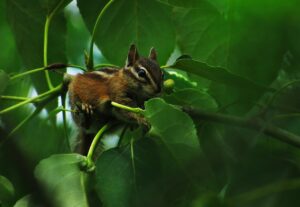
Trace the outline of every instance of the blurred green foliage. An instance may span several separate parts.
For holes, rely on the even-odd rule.
[[[106,206],[110,207],[127,206],[155,206],[196,207],[221,206],[266,207],[299,206],[300,181],[299,146],[287,144],[263,133],[267,127],[272,126],[287,130],[298,139],[300,134],[300,80],[300,14],[298,0],[283,1],[275,0],[254,0],[250,1],[226,0],[113,0],[70,1],[66,0],[45,1],[21,0],[0,1],[0,150],[0,206],[32,207],[37,206]],[[147,56],[151,47],[157,48],[159,64],[165,69],[165,79],[172,79],[170,86],[161,97],[150,100],[145,104],[145,115],[151,126],[148,132],[138,129],[128,129],[124,132],[119,145],[105,150],[95,162],[95,171],[86,170],[90,164],[84,155],[71,154],[66,141],[66,136],[73,146],[76,130],[70,117],[67,113],[67,126],[62,124],[60,98],[48,99],[45,107],[40,102],[28,104],[6,113],[1,111],[19,102],[4,96],[30,97],[49,91],[44,71],[14,80],[8,79],[13,75],[44,66],[45,61],[44,44],[46,19],[53,16],[49,23],[48,53],[46,60],[49,64],[59,62],[79,65],[85,67],[85,51],[89,55],[91,38],[95,39],[94,65],[106,63],[124,66],[129,45],[134,42],[142,55]],[[215,115],[226,115],[234,119],[239,117],[263,124],[259,130],[250,130],[248,126],[241,127],[205,116],[194,116],[183,111],[186,106],[200,109]],[[42,111],[35,115],[8,138],[10,132],[37,109]],[[62,82],[62,73],[49,72],[55,87]]]

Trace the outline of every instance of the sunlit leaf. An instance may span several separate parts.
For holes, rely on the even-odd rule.
[[[48,196],[52,199],[56,206],[67,207],[87,207],[88,203],[86,195],[86,185],[85,181],[86,177],[86,173],[82,171],[82,167],[86,162],[86,158],[78,154],[61,154],[57,155],[53,155],[50,157],[41,161],[37,166],[35,170],[35,175],[38,180],[44,188],[44,189]]]

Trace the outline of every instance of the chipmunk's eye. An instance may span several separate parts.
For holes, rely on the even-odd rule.
[[[146,71],[144,69],[138,68],[137,67],[137,72],[139,76],[140,77],[145,78],[146,76]]]

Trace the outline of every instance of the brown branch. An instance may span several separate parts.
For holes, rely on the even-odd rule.
[[[300,147],[300,136],[292,133],[288,131],[270,124],[260,119],[248,119],[230,115],[220,114],[221,113],[208,112],[200,109],[196,109],[191,107],[183,107],[182,110],[189,114],[192,117],[196,117],[208,121],[216,122],[228,125],[238,126],[254,130],[263,132],[266,135],[268,135],[281,141],[292,145],[298,147]]]

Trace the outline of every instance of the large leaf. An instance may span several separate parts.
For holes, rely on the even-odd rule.
[[[283,38],[283,32],[282,28],[287,26],[283,19],[285,12],[290,14],[290,10],[285,10],[288,4],[278,1],[262,0],[264,1],[255,0],[253,1],[227,1],[225,8],[230,8],[225,12],[217,8],[205,9],[198,8],[196,9],[177,9],[174,13],[178,36],[178,43],[182,52],[186,54],[192,54],[194,58],[213,66],[220,66],[235,74],[264,86],[268,86],[273,82],[282,66],[283,55],[286,47]],[[252,91],[244,91],[245,84],[240,85],[230,88],[225,85],[216,83],[212,83],[211,92],[222,106],[243,102],[255,102],[265,91],[254,86]],[[237,113],[244,113],[252,107],[248,104],[234,111],[240,111]],[[210,1],[210,3],[216,5],[214,0]],[[295,34],[293,31],[288,34]]]
[[[175,107],[168,104],[161,99],[153,99],[145,103],[146,112],[145,115],[148,121],[150,122],[151,126],[149,133],[151,135],[157,136],[162,139],[164,143],[169,144],[182,144],[186,145],[190,147],[199,149],[199,143],[197,137],[196,130],[192,120],[189,116]]]
[[[109,150],[103,153],[101,157],[97,160],[96,177],[96,189],[99,196],[104,205],[108,207],[116,207],[120,206],[124,207],[129,206],[161,206],[162,190],[157,188],[160,184],[161,179],[159,158],[157,152],[157,147],[152,140],[144,138],[138,141],[133,141],[133,137],[130,144],[130,145],[125,146],[118,149]]]
[[[214,67],[202,62],[190,59],[179,59],[172,65],[168,67],[170,67],[180,69],[185,71],[191,73],[195,74],[218,83],[228,85],[234,87],[239,88],[256,91],[263,91],[268,90],[268,88],[260,85],[248,79],[242,77],[238,75],[232,73],[223,68],[219,67]]]
[[[14,187],[10,181],[5,177],[0,175],[0,206],[9,204],[12,200],[14,196],[15,192]]]
[[[277,73],[281,66],[282,58],[284,51],[281,39],[282,38],[281,25],[282,12],[279,8],[285,4],[267,0],[261,1],[255,0],[247,3],[238,1],[228,3],[230,9],[228,14],[224,14],[213,8],[209,9],[178,9],[175,13],[178,26],[179,42],[180,47],[184,53],[191,54],[196,58],[212,65],[220,65],[229,69],[230,71],[256,81],[267,86],[276,77]],[[264,11],[266,7],[271,9]]]
[[[151,126],[148,136],[150,137],[158,143],[160,147],[160,153],[162,161],[163,170],[168,190],[178,196],[182,200],[193,197],[191,192],[199,193],[209,189],[211,190],[216,188],[215,182],[212,177],[212,173],[209,165],[201,150],[195,127],[191,118],[185,113],[173,106],[168,104],[161,99],[151,99],[150,101],[146,102],[145,107],[146,110],[145,115]],[[179,190],[174,183],[178,183],[178,181],[181,186]],[[177,206],[179,201],[177,200],[171,203]],[[188,204],[184,202],[180,205],[185,206]],[[210,177],[210,181],[206,180]],[[200,166],[196,168],[195,166]]]
[[[153,99],[145,103],[145,110],[146,108],[145,116],[150,124],[151,128],[149,132],[149,136],[157,138],[155,140],[160,143],[175,161],[178,165],[181,170],[185,173],[185,166],[192,160],[199,156],[200,150],[200,145],[198,139],[196,130],[192,120],[189,116],[175,107],[166,103],[166,102],[161,99]]]
[[[12,1],[6,0],[6,11],[8,19],[16,40],[17,47],[25,68],[28,69],[37,68],[43,66],[43,54],[44,28],[47,15],[54,10],[52,9],[61,2],[64,6],[68,1],[63,0],[49,1],[36,1],[18,0]],[[66,26],[65,19],[62,13],[57,13],[52,20],[50,25],[48,47],[48,63],[57,62],[66,62],[65,51],[65,40]],[[44,73],[43,72],[32,75],[34,84],[37,88],[38,92],[44,91],[48,89]],[[51,74],[51,79],[53,84],[57,84],[62,80],[62,76],[57,74]]]
[[[174,10],[174,21],[177,25],[176,29],[178,36],[178,43],[181,50],[183,54],[189,54],[198,60],[202,61],[214,66],[227,66],[228,50],[228,43],[229,39],[228,32],[228,26],[225,21],[224,18],[216,8],[206,1],[199,1],[202,2],[206,2],[206,6],[201,8],[195,9],[186,9],[178,8]]]
[[[228,68],[233,72],[265,85],[270,84],[277,76],[278,72],[281,68],[283,55],[285,51],[285,44],[283,41],[283,18],[285,15],[285,3],[280,1],[264,0],[254,0],[252,1],[244,2],[238,1],[230,3],[231,9],[229,14],[230,34],[230,40],[228,58]],[[267,10],[264,8],[270,8]]]
[[[92,32],[98,16],[101,11],[105,5],[110,1],[108,0],[90,0],[88,3],[84,0],[77,0],[77,5],[88,29]]]
[[[96,42],[105,57],[114,64],[123,65],[127,56],[128,49],[130,44],[135,43],[137,46],[141,54],[145,56],[147,55],[151,47],[155,47],[159,53],[158,58],[160,63],[165,63],[169,57],[175,46],[175,35],[173,29],[173,25],[170,19],[170,9],[163,4],[156,1],[148,0],[116,0],[111,4],[103,14],[98,26],[96,36]],[[96,13],[90,12],[86,15],[85,11],[89,5],[89,11],[94,11],[95,3],[92,3],[87,5],[78,4],[87,25],[94,24],[89,21],[96,19],[94,18],[99,14],[100,10]],[[97,8],[101,7],[99,4]]]
[[[35,175],[38,180],[44,188],[46,194],[53,202],[57,207],[61,206],[62,207],[87,207],[88,203],[86,193],[86,173],[81,170],[82,166],[86,165],[86,158],[78,154],[60,154],[58,155],[53,155],[50,157],[41,161],[37,166],[35,170]]]
[[[130,160],[125,156],[114,150],[106,152],[98,159],[96,167],[97,167],[96,175],[97,181],[96,189],[99,196],[104,205],[108,207],[117,207],[122,206],[126,207],[132,206],[132,200],[131,195],[133,187],[133,179],[132,168]]]

